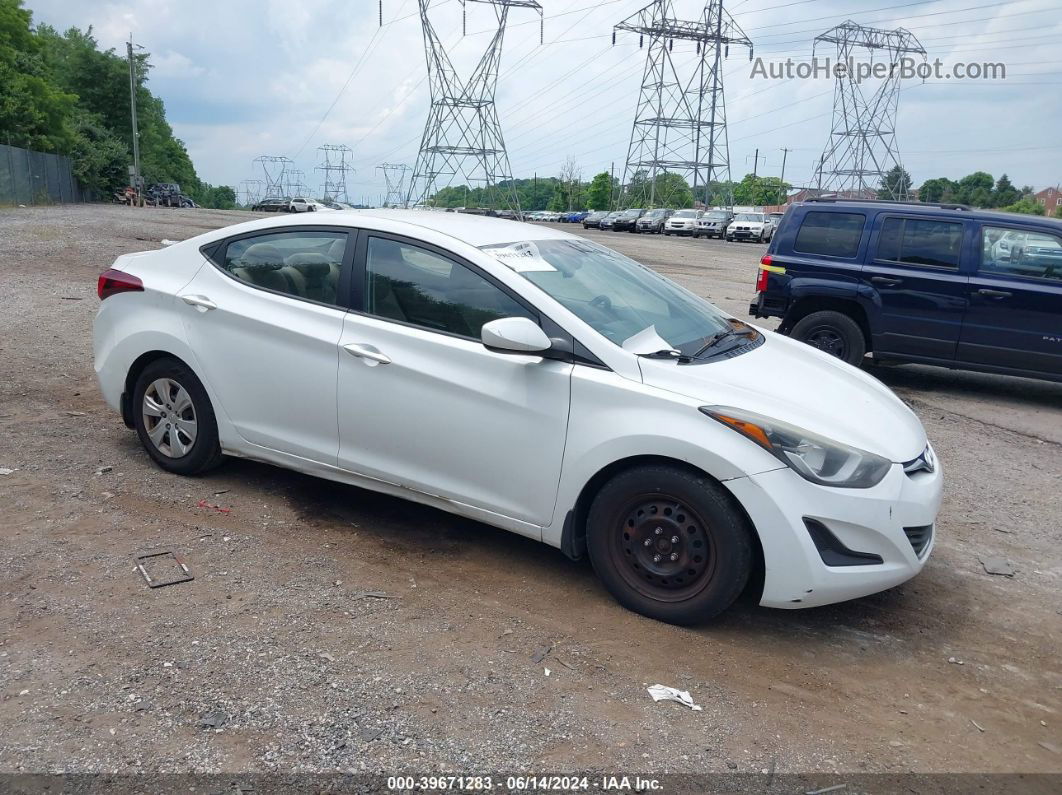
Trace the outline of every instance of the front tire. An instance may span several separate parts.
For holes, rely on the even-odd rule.
[[[222,458],[215,416],[208,396],[200,380],[185,364],[174,358],[167,357],[151,362],[139,375],[133,391],[133,411],[136,430],[142,444],[153,460],[166,471],[186,476],[200,474],[218,466]]]
[[[646,616],[669,623],[685,625],[708,621],[727,609],[744,589],[752,568],[753,548],[748,525],[721,485],[703,474],[670,465],[651,465],[625,470],[606,483],[596,496],[590,508],[587,525],[587,549],[593,568],[609,592],[625,607]]]
[[[860,366],[866,352],[866,340],[859,324],[847,314],[831,310],[824,310],[809,314],[795,324],[790,334],[793,338],[819,349],[854,366]]]

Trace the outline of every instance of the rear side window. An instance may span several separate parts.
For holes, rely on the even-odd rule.
[[[982,231],[982,262],[979,271],[1004,275],[1043,279],[1051,279],[1062,282],[1062,237],[1048,233],[1037,231],[1026,231],[1008,228],[985,226]]]
[[[866,218],[865,214],[851,213],[819,212],[807,212],[798,231],[794,245],[794,251],[801,253],[842,258],[854,258],[858,252],[861,237]]]
[[[310,231],[291,231],[261,235],[236,240],[228,244],[221,267],[235,278],[249,285],[289,295],[298,298],[333,305],[337,303],[337,287],[348,235],[342,232]]]
[[[954,269],[958,269],[963,233],[963,224],[925,219],[897,218],[885,218],[879,235],[876,259],[880,261]]]

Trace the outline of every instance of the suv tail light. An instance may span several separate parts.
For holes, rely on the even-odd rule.
[[[109,269],[99,275],[97,292],[100,300],[122,292],[142,292],[144,289],[142,281],[137,277],[127,273],[113,269]]]
[[[755,288],[757,292],[762,292],[766,291],[768,284],[769,272],[766,267],[771,265],[772,259],[770,253],[762,257],[760,264],[760,268],[758,272]]]

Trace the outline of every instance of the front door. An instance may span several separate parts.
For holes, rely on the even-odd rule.
[[[200,374],[216,396],[236,431],[249,443],[335,466],[338,447],[336,384],[339,357],[337,349],[346,309],[338,304],[340,274],[352,258],[347,231],[301,228],[242,236],[224,244],[179,295],[188,341],[198,360]]]
[[[958,350],[958,359],[963,362],[1062,377],[1062,238],[1050,232],[987,224],[981,228],[981,262],[968,287],[970,304]]]
[[[968,274],[959,272],[966,222],[881,214],[878,219],[870,255],[862,271],[862,282],[881,301],[876,318],[871,314],[874,353],[878,355],[896,354],[942,360],[954,360],[967,303]]]
[[[364,233],[355,274],[363,312],[352,312],[345,318],[340,346],[339,389],[340,467],[540,526],[551,521],[557,493],[569,411],[572,364],[532,356],[494,353],[480,343],[480,327],[489,320],[520,315],[539,320],[535,312],[483,272],[440,251],[400,238]]]

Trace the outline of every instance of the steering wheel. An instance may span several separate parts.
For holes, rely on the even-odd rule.
[[[608,311],[612,311],[612,303],[610,297],[604,294],[598,295],[589,302],[589,305],[596,308],[600,308]]]

